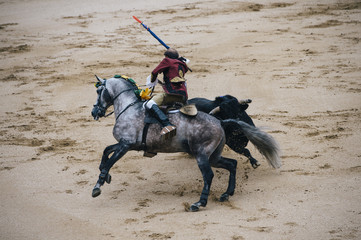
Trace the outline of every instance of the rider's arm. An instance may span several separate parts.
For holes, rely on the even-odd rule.
[[[156,68],[152,71],[151,76],[152,76],[151,81],[153,82],[157,79],[157,75],[160,73],[164,72],[169,66],[169,60],[168,58],[164,58]]]

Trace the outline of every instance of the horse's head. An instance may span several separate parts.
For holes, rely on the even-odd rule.
[[[97,120],[101,117],[104,117],[107,109],[109,109],[107,108],[113,104],[113,102],[112,97],[111,97],[107,88],[106,87],[106,80],[100,78],[96,76],[96,77],[98,81],[95,85],[97,89],[97,99],[96,103],[95,103],[91,113],[95,120]]]

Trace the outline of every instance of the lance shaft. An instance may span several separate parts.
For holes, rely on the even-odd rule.
[[[152,36],[156,39],[167,49],[171,48],[166,44],[152,31],[151,30],[150,28],[137,18],[138,17],[133,16],[133,18],[143,26]]]
[[[159,41],[159,43],[160,43],[167,49],[171,48],[166,44],[152,31],[151,30],[148,26],[144,24],[141,20],[134,16],[132,17],[143,26],[153,37]],[[188,68],[192,73],[192,71],[188,66]]]

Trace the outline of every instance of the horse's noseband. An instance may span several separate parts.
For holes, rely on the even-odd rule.
[[[106,108],[103,107],[98,105],[94,105],[91,113],[94,119],[97,120],[101,117],[104,117],[105,116]]]

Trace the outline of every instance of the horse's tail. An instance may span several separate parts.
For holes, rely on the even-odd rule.
[[[244,122],[231,119],[227,119],[222,121],[222,125],[224,129],[232,130],[233,127],[236,123],[238,128],[241,128],[241,130],[248,139],[255,145],[258,150],[266,159],[270,165],[274,168],[280,168],[282,164],[280,158],[280,149],[278,144],[276,140],[270,135],[256,127],[250,125]]]

